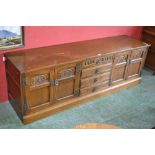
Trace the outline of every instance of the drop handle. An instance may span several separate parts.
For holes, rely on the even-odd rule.
[[[96,74],[99,73],[99,68],[96,68],[95,72]]]

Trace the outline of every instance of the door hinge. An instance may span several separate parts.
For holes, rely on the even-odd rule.
[[[23,78],[22,81],[22,85],[24,86],[28,85],[27,84],[26,78]]]
[[[81,64],[77,64],[76,67],[76,73],[80,73],[81,71]]]
[[[27,103],[24,103],[24,107],[23,108],[25,114],[28,110],[29,112],[29,107]]]
[[[109,79],[109,83],[111,86],[112,82],[112,78]]]
[[[127,61],[128,66],[129,65],[131,64],[131,60],[129,58]]]
[[[58,80],[51,80],[51,85],[54,86],[59,84]]]
[[[76,96],[80,96],[80,89],[76,89],[74,92],[75,97]]]

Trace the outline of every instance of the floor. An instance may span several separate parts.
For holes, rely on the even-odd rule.
[[[152,72],[144,68],[142,75],[143,79],[142,78],[142,83],[134,87],[120,91],[104,97],[86,103],[56,114],[41,120],[35,122],[28,125],[23,125],[9,103],[0,104],[0,128],[51,128],[62,128],[72,128],[78,124],[89,123],[109,123],[120,127],[126,129],[142,129],[146,128],[147,129],[152,128],[155,124],[155,76],[152,76]]]

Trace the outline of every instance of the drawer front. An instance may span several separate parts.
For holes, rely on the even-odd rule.
[[[81,95],[86,95],[90,93],[96,92],[106,88],[109,86],[109,81],[105,81],[105,82],[99,84],[92,87],[88,87],[86,88],[80,89],[80,95],[83,96]]]
[[[104,81],[106,81],[110,79],[110,72],[108,72],[103,74],[95,76],[94,77],[81,80],[81,86],[80,87],[82,88],[87,87],[91,87],[89,86],[95,85]]]
[[[91,67],[98,65],[107,64],[112,64],[113,59],[113,55],[111,54],[107,54],[109,55],[98,56],[93,58],[89,58],[85,60],[82,64],[82,68],[86,68]]]
[[[110,65],[101,65],[103,66],[94,67],[87,69],[83,69],[82,71],[82,75],[81,76],[83,79],[86,78],[96,75],[106,72],[110,72],[111,71],[111,67],[113,66]]]

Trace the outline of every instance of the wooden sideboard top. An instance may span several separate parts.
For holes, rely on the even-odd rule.
[[[58,64],[62,64],[67,62],[78,61],[88,57],[100,55],[98,54],[105,54],[115,52],[119,52],[141,47],[148,46],[148,45],[140,41],[124,35],[121,36],[119,36],[104,38],[91,40],[75,42],[73,43],[67,43],[59,45],[56,45],[45,47],[30,49],[23,50],[16,52],[8,53],[4,55],[18,68],[18,70],[22,73],[24,73],[43,68],[57,65]]]

